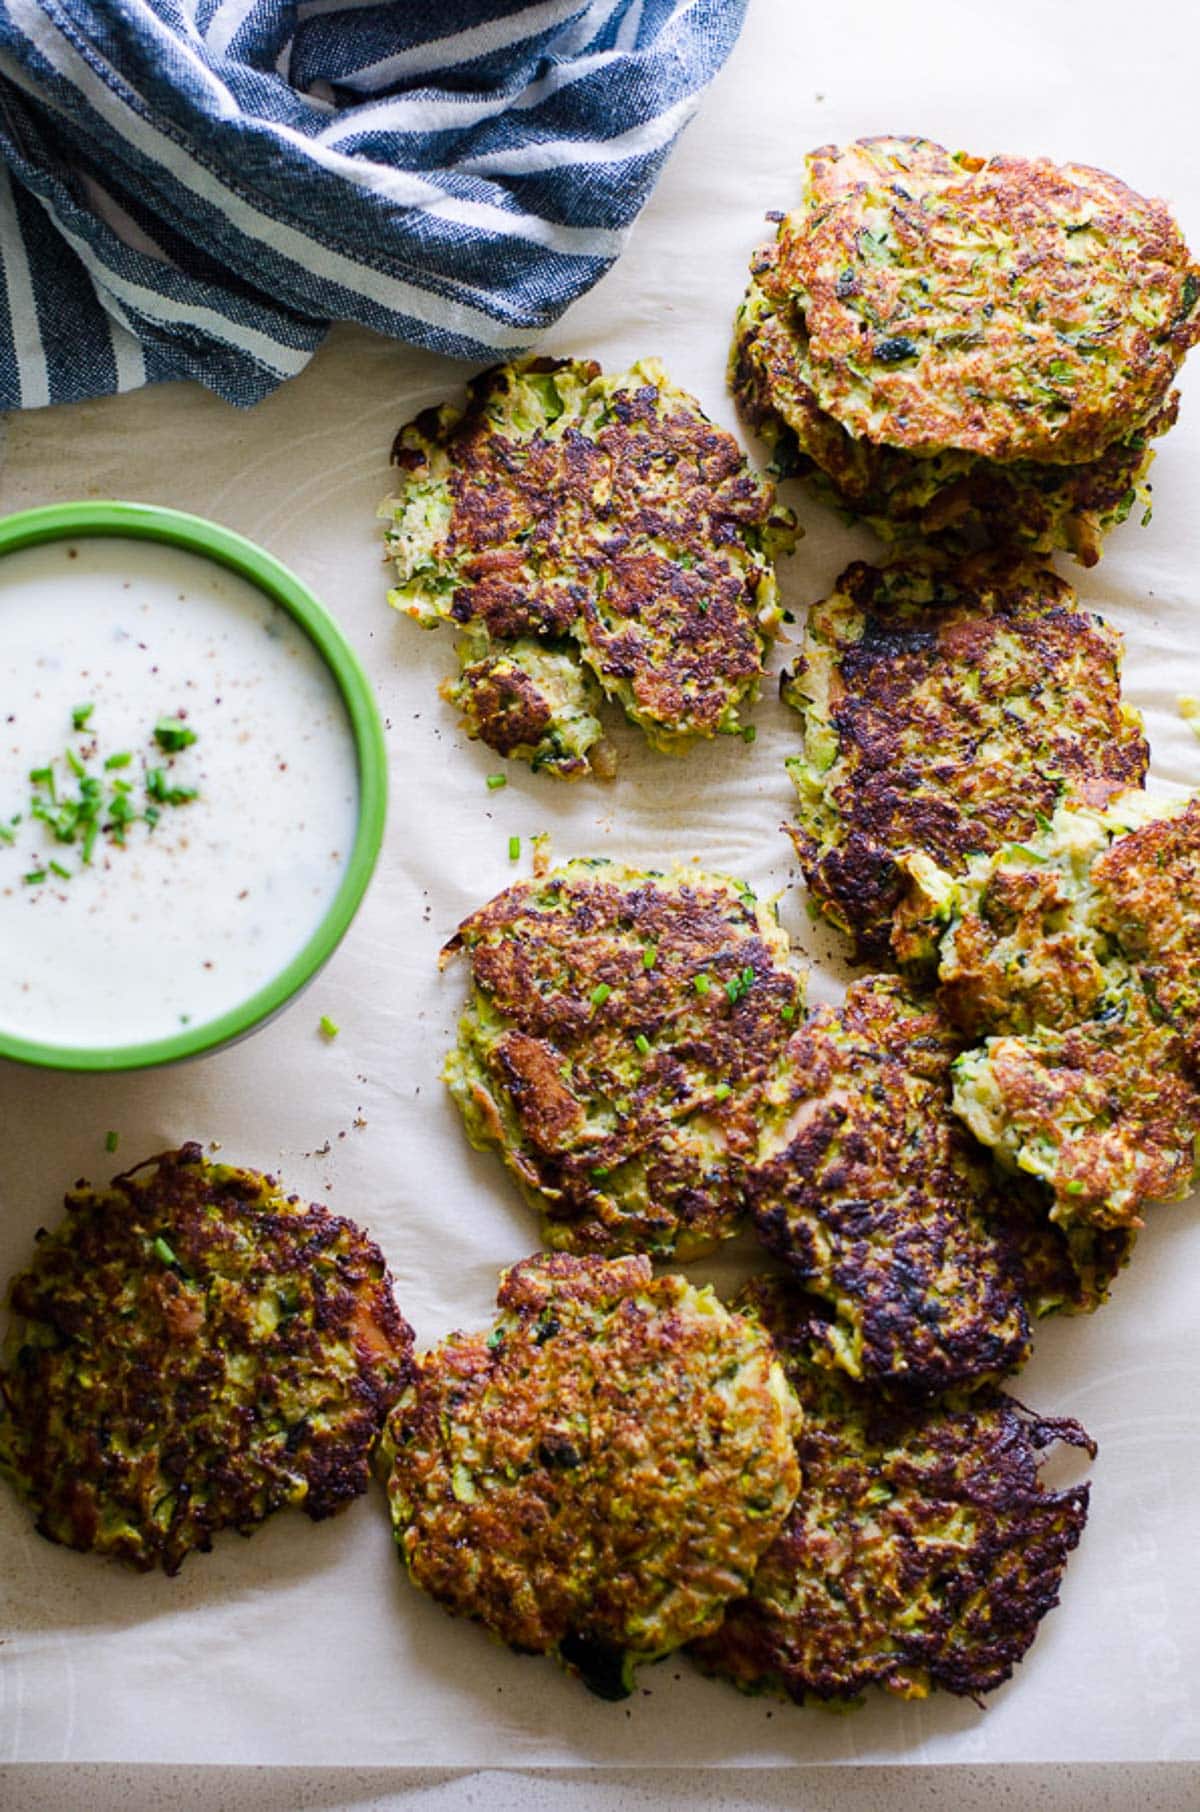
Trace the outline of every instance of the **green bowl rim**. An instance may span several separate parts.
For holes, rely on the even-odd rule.
[[[264,549],[239,534],[202,517],[156,505],[108,500],[56,504],[28,509],[0,519],[0,555],[60,539],[125,536],[170,544],[219,562],[250,581],[292,616],[316,647],[335,680],[349,718],[356,750],[359,790],[357,826],[351,854],[337,892],[316,931],[284,968],[239,1006],[170,1037],[115,1047],[59,1046],[0,1033],[0,1057],[31,1065],[75,1072],[111,1072],[143,1069],[197,1056],[245,1036],[283,1008],[329,960],[351,924],[369,884],[382,844],[387,802],[387,752],[378,707],[361,664],[331,614],[296,574]]]

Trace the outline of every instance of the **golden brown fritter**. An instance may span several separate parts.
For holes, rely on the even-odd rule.
[[[1065,796],[1101,807],[1111,795],[1142,784],[1149,756],[1139,716],[1120,699],[1121,637],[1098,617],[1080,609],[1072,589],[1053,573],[1008,555],[952,563],[930,559],[898,561],[881,568],[857,562],[843,573],[832,595],[810,608],[801,656],[785,680],[783,695],[804,717],[804,750],[787,763],[798,797],[798,822],[791,832],[809,889],[826,916],[853,937],[859,958],[888,961],[892,917],[906,887],[897,856],[915,847],[954,875],[972,854],[1029,836]]]
[[[818,150],[809,157],[806,207],[786,224],[782,257],[792,294],[802,297],[818,402],[854,435],[923,454],[953,447],[1000,462],[1025,457],[1058,465],[1095,458],[1114,440],[1142,427],[1163,404],[1188,349],[1200,338],[1200,276],[1165,205],[1139,196],[1103,170],[1016,157],[951,154],[927,140],[883,137]]]
[[[756,696],[766,650],[781,620],[772,562],[795,542],[795,518],[775,504],[773,488],[750,468],[733,438],[707,420],[694,398],[674,387],[655,360],[605,379],[596,363],[538,358],[496,368],[473,380],[466,407],[428,410],[398,434],[392,456],[402,475],[398,495],[384,506],[388,544],[400,581],[389,600],[427,628],[446,621],[468,631],[459,653],[463,672],[445,694],[464,708],[469,733],[545,772],[569,778],[612,767],[595,710],[600,695],[617,700],[659,751],[679,753],[699,738],[739,731],[738,707]],[[504,666],[503,696],[496,696],[496,663]]]
[[[1097,1307],[1127,1252],[1127,1242],[1078,1239],[1073,1246],[1036,1206],[1020,1181],[1006,1184],[966,1135],[949,1102],[951,1069],[962,1042],[937,1006],[910,996],[895,978],[873,977],[852,986],[841,1009],[819,1008],[789,1043],[764,1096],[758,1158],[746,1181],[755,1227],[763,1242],[822,1304],[822,1318],[813,1331],[813,1357],[858,1379],[927,1391],[973,1386],[1019,1368],[1031,1351],[1030,1313]]]
[[[803,986],[774,915],[742,883],[688,869],[656,876],[604,862],[579,861],[510,888],[464,922],[445,952],[463,951],[471,964],[473,990],[444,1074],[475,1146],[497,1148],[531,1206],[542,1214],[545,1243],[574,1251],[696,1255],[737,1231],[744,1213],[741,1173],[755,1146],[758,1104],[765,1078],[803,1007]]]
[[[726,1602],[747,1590],[759,1558],[778,1532],[800,1485],[794,1447],[796,1409],[769,1339],[756,1323],[729,1313],[712,1294],[671,1276],[654,1279],[647,1258],[599,1259],[538,1254],[503,1274],[498,1300],[501,1315],[490,1335],[455,1334],[417,1361],[417,1376],[390,1416],[381,1453],[395,1533],[411,1579],[453,1613],[472,1617],[521,1653],[552,1653],[602,1697],[620,1698],[632,1689],[634,1668],[716,1628]]]
[[[1003,157],[981,160],[915,139],[878,138],[812,153],[804,205],[779,221],[777,239],[754,254],[751,284],[737,318],[729,379],[743,411],[773,446],[775,470],[811,475],[819,488],[891,539],[943,538],[951,546],[1016,543],[1043,552],[1066,547],[1086,566],[1097,561],[1102,536],[1137,505],[1148,521],[1150,441],[1173,425],[1179,400],[1170,384],[1200,331],[1200,277],[1167,210],[1094,169]]]
[[[760,1562],[751,1592],[731,1605],[719,1630],[691,1648],[701,1666],[748,1690],[778,1692],[796,1701],[853,1699],[870,1686],[920,1699],[934,1689],[977,1698],[1007,1680],[1034,1640],[1042,1618],[1057,1604],[1064,1568],[1086,1524],[1089,1487],[1047,1490],[1038,1479],[1041,1454],[1060,1441],[1096,1454],[1094,1445],[1075,1421],[1039,1418],[999,1393],[913,1404],[881,1397],[812,1361],[802,1302],[778,1279],[758,1279],[745,1289],[738,1306],[756,1312],[772,1332],[804,1411],[797,1447],[804,1485],[782,1533]]]
[[[1181,1040],[1168,1026],[1154,1022],[1133,996],[1064,1031],[1040,1026],[1024,1036],[994,1036],[955,1064],[954,1107],[975,1136],[1025,1172],[1041,1178],[1053,1193],[1052,1217],[1065,1227],[1081,1225],[1104,1230],[1134,1230],[1142,1225],[1141,1210],[1149,1202],[1182,1199],[1195,1184],[1200,1133],[1200,1097],[1183,1072]]]
[[[40,1233],[33,1265],[11,1284],[14,1321],[0,1374],[0,1466],[36,1510],[38,1531],[53,1541],[175,1574],[191,1550],[209,1551],[214,1533],[228,1526],[244,1533],[284,1504],[296,1504],[317,1521],[367,1489],[370,1455],[387,1410],[411,1376],[412,1333],[397,1310],[381,1253],[354,1224],[283,1193],[271,1177],[204,1161],[199,1144],[187,1144],[116,1178],[106,1191],[80,1185],[66,1197],[66,1218],[52,1234]]]
[[[1145,1202],[1186,1195],[1196,1175],[1200,1098],[1197,1088],[1197,988],[1200,983],[1200,913],[1195,884],[1200,858],[1200,801],[1165,811],[1136,793],[1115,799],[1104,811],[1064,806],[1025,843],[1009,844],[953,877],[923,856],[902,857],[910,888],[897,913],[894,943],[899,957],[935,955],[941,1002],[968,1038],[984,1041],[955,1062],[955,1107],[974,1133],[1008,1162],[1041,1179],[1053,1193],[1052,1217],[1065,1228],[1136,1229]]]

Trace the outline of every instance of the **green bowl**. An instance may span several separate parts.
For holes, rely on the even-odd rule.
[[[61,504],[31,509],[0,519],[0,555],[57,540],[96,537],[136,538],[170,544],[229,567],[289,613],[319,652],[341,695],[352,731],[357,757],[359,799],[356,834],[343,878],[323,920],[309,940],[276,976],[237,1007],[167,1038],[113,1047],[57,1046],[0,1033],[0,1057],[56,1070],[107,1073],[153,1067],[199,1056],[246,1037],[283,1009],[311,981],[335,951],[349,927],[367,889],[381,846],[386,813],[387,759],[382,726],[372,691],[358,660],[332,616],[295,574],[255,543],[215,523],[180,511],[129,502],[104,501]]]

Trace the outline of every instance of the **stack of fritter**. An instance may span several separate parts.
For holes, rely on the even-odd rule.
[[[735,331],[731,381],[748,417],[772,443],[777,471],[807,473],[828,496],[888,537],[987,539],[1045,551],[1067,547],[1087,566],[1098,559],[1101,535],[1135,508],[1147,513],[1151,440],[1172,426],[1179,401],[1171,386],[1187,350],[1200,336],[1200,276],[1167,209],[1094,168],[1003,156],[982,159],[916,138],[878,137],[813,152],[802,206],[779,219],[776,240],[758,251]]]

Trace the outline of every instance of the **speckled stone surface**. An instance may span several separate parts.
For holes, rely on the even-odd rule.
[[[696,1771],[684,1770],[498,1771],[246,1769],[78,1766],[11,1767],[0,1771],[0,1807],[5,1812],[223,1812],[487,1812],[657,1812],[686,1807],[689,1812],[1024,1812],[1194,1812],[1200,1807],[1200,1766],[1164,1764],[1149,1766],[835,1768]]]

